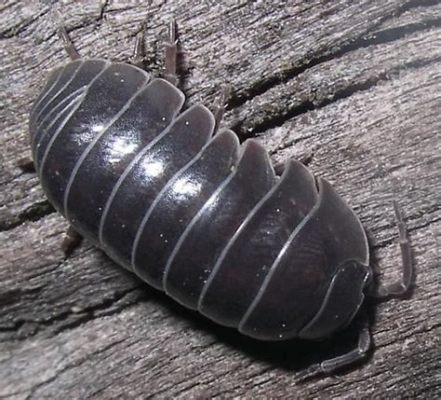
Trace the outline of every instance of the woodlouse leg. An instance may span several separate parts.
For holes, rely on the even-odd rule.
[[[169,34],[168,43],[165,44],[165,66],[164,79],[165,79],[172,84],[176,85],[177,81],[177,77],[176,73],[177,67],[176,68],[177,60],[177,50],[176,27],[175,21],[173,18],[169,26]]]
[[[25,157],[18,160],[17,165],[24,173],[32,173],[36,171],[35,168],[35,166],[33,160],[29,157]]]
[[[61,247],[65,255],[65,258],[68,258],[76,248],[78,248],[82,241],[83,237],[71,226],[70,225],[65,234],[65,237],[62,243]]]
[[[80,54],[78,52],[74,46],[74,45],[69,35],[66,30],[66,28],[62,25],[60,25],[57,31],[59,35],[63,42],[66,51],[71,59],[74,60],[81,58]]]
[[[142,69],[145,69],[145,56],[144,33],[145,33],[144,28],[137,34],[135,44],[132,57],[130,59],[130,63]]]
[[[351,365],[360,361],[365,358],[366,355],[371,346],[371,338],[368,320],[367,316],[364,316],[361,329],[360,330],[357,347],[342,355],[334,358],[323,361],[321,363],[315,364],[303,371],[297,378],[297,382],[305,381],[320,375],[329,375],[340,369]]]
[[[218,130],[224,114],[225,113],[226,105],[227,100],[231,92],[231,86],[227,85],[223,87],[220,97],[216,104],[214,112],[215,122],[215,127],[214,132],[215,134]]]
[[[393,203],[394,210],[396,217],[399,234],[399,239],[402,261],[402,275],[401,279],[388,285],[375,288],[375,291],[368,294],[371,296],[381,300],[386,300],[393,297],[399,297],[405,294],[409,289],[412,281],[413,271],[412,256],[411,247],[406,226],[403,219],[402,214],[397,202],[395,200]]]

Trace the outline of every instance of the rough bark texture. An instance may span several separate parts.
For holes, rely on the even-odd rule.
[[[231,397],[348,398],[439,398],[441,394],[441,299],[440,291],[441,193],[441,2],[434,0],[367,0],[250,2],[205,0],[173,2],[153,1],[151,5],[108,1],[19,2],[3,0],[0,12],[1,91],[0,236],[0,398],[14,399],[73,398],[190,398]],[[67,224],[48,204],[35,175],[19,170],[16,161],[29,154],[27,123],[29,110],[50,68],[67,59],[56,33],[57,23],[63,20],[83,57],[99,55],[114,60],[127,60],[142,22],[147,18],[146,45],[152,71],[160,73],[166,24],[173,15],[178,20],[181,57],[181,86],[188,95],[188,104],[202,101],[211,107],[223,84],[230,83],[234,89],[224,124],[234,128],[242,138],[255,137],[265,145],[275,161],[309,156],[311,171],[330,180],[359,215],[370,237],[373,261],[383,282],[397,278],[400,261],[391,199],[397,199],[403,210],[411,236],[416,272],[414,289],[408,299],[369,306],[375,349],[362,365],[339,375],[296,384],[296,373],[313,362],[342,352],[357,341],[355,327],[324,343],[292,342],[274,345],[249,340],[228,329],[221,328],[179,306],[124,271],[86,242],[66,261],[59,247]]]

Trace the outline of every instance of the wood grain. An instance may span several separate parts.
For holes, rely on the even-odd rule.
[[[0,8],[0,111],[0,399],[115,398],[386,398],[439,398],[441,394],[441,277],[440,254],[441,232],[441,3],[437,1],[368,0],[247,2],[243,1],[152,1],[149,7],[136,2],[88,1],[55,4],[7,0]],[[357,334],[353,327],[326,342],[271,344],[249,340],[230,330],[219,327],[181,307],[127,273],[86,242],[66,261],[59,246],[67,223],[48,204],[35,175],[21,172],[16,162],[30,153],[27,128],[28,112],[50,69],[67,59],[56,33],[57,23],[64,22],[83,57],[97,56],[124,61],[130,56],[135,36],[145,20],[148,61],[153,74],[161,71],[166,24],[173,16],[177,19],[180,42],[180,86],[188,94],[187,105],[201,101],[211,107],[224,84],[231,84],[234,90],[223,125],[233,127],[243,140],[252,136],[265,145],[275,162],[308,156],[311,171],[330,180],[359,215],[370,237],[373,261],[382,282],[396,278],[400,261],[391,201],[397,198],[409,227],[416,270],[415,285],[409,298],[369,306],[375,349],[364,364],[338,375],[296,384],[296,374],[311,363],[341,352],[355,343]]]

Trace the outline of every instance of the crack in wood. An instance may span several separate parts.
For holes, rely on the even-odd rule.
[[[124,337],[123,339],[119,339],[112,342],[102,348],[96,350],[91,353],[86,355],[78,360],[67,364],[63,367],[55,371],[54,375],[42,381],[31,388],[29,393],[26,397],[26,400],[32,399],[38,390],[43,387],[53,382],[59,378],[62,374],[71,369],[76,368],[80,366],[85,362],[89,361],[93,356],[103,353],[113,347],[125,341]]]
[[[359,49],[368,47],[375,45],[391,43],[401,39],[405,36],[411,34],[441,26],[441,19],[436,19],[413,24],[405,25],[395,28],[386,29],[382,31],[374,31],[391,17],[387,16],[357,38],[353,39],[350,43],[344,45],[334,52],[330,51],[325,51],[323,55],[311,59],[305,64],[288,69],[262,80],[254,82],[249,88],[240,93],[233,94],[232,98],[229,100],[227,110],[233,109],[238,107],[258,96],[277,86],[288,82],[297,76],[314,67]],[[421,5],[418,1],[411,1],[412,6],[408,7],[401,7],[401,10],[393,17],[397,17],[406,11]],[[432,5],[437,1],[427,1],[428,5]]]
[[[97,21],[101,21],[105,18],[105,14],[108,6],[109,6],[110,2],[110,0],[104,0],[100,6],[100,12],[96,20]]]
[[[45,327],[49,327],[57,323],[58,327],[51,331],[54,336],[66,330],[70,330],[95,319],[120,313],[123,310],[136,304],[142,298],[142,294],[139,290],[142,284],[141,282],[137,286],[114,294],[114,297],[105,300],[100,303],[85,308],[80,311],[73,311],[72,308],[44,320],[33,320],[28,318],[24,319],[16,319],[11,326],[0,326],[0,332],[11,332],[18,331],[26,324],[30,323],[35,325],[33,331],[28,335],[19,336],[19,340],[24,340],[42,331]],[[124,297],[126,299],[129,294],[139,292],[134,298],[124,302]],[[97,314],[98,310],[101,313]]]
[[[50,8],[42,12],[25,21],[22,25],[19,24],[10,28],[0,32],[0,40],[6,39],[10,39],[18,36],[23,32],[31,25],[36,21],[45,15],[49,12],[50,12]]]
[[[282,126],[286,122],[301,115],[311,111],[315,111],[323,108],[331,104],[347,98],[357,93],[369,90],[374,87],[379,83],[390,79],[390,77],[403,71],[422,68],[433,63],[437,63],[441,61],[441,57],[435,57],[429,60],[419,60],[407,63],[403,63],[400,67],[392,68],[388,71],[369,78],[365,81],[348,86],[341,90],[336,91],[332,98],[324,98],[315,102],[308,100],[283,112],[277,113],[259,123],[249,127],[246,131],[242,131],[243,120],[237,123],[231,128],[236,132],[242,141],[255,137],[261,133],[274,128]],[[271,154],[277,154],[278,152],[306,139],[307,137],[294,139],[290,145],[282,145],[283,147],[275,149]]]
[[[56,212],[56,211],[53,207],[48,200],[43,200],[32,204],[18,215],[15,219],[3,221],[0,221],[0,232],[8,231],[17,227],[27,222],[35,222],[47,216]]]

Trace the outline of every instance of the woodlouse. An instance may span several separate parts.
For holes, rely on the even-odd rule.
[[[347,326],[358,312],[372,280],[367,240],[359,219],[326,180],[315,177],[302,163],[292,160],[286,163],[281,176],[277,175],[264,148],[251,139],[240,146],[237,136],[227,128],[216,133],[223,111],[223,105],[213,114],[201,104],[196,104],[179,114],[185,95],[175,87],[176,42],[172,23],[166,54],[165,79],[154,78],[135,65],[95,59],[84,60],[79,57],[63,27],[60,32],[72,62],[53,70],[31,113],[30,125],[33,159],[43,187],[51,203],[67,218],[74,229],[100,247],[114,260],[190,309],[194,309],[222,325],[236,328],[244,334],[257,339],[275,341],[293,338],[322,339]],[[395,203],[403,261],[403,280],[376,291],[381,297],[403,294],[409,287],[412,273],[409,244],[404,224]],[[311,367],[306,373],[329,372],[362,358],[371,344],[367,323],[362,327],[358,347],[346,354]],[[138,37],[134,58],[137,65],[142,56]]]

